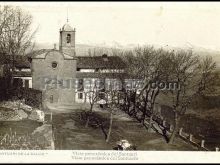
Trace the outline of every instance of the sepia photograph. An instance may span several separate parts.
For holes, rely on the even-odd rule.
[[[0,1],[0,155],[6,159],[0,158],[0,163],[10,159],[13,162],[27,160],[19,156],[27,156],[35,163],[41,161],[40,154],[48,162],[61,161],[62,154],[66,156],[65,161],[70,162],[94,162],[98,161],[117,162],[151,162],[161,158],[168,158],[168,162],[175,161],[175,154],[169,159],[170,151],[179,154],[176,158],[185,161],[184,153],[191,157],[191,162],[198,154],[214,154],[213,159],[207,159],[207,155],[194,161],[206,159],[208,161],[220,162],[219,150],[220,146],[220,2],[214,2],[60,2],[12,2]],[[145,157],[149,153],[154,156]],[[35,157],[36,161],[32,159],[31,155]],[[162,156],[158,158],[160,151]]]

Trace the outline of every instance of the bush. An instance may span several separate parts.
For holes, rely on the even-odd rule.
[[[34,108],[38,108],[39,109],[41,108],[42,100],[42,91],[30,88],[26,88],[21,87],[17,88],[14,88],[10,90],[11,99],[12,98],[21,99],[19,100],[23,99],[25,100],[25,104],[26,104]]]

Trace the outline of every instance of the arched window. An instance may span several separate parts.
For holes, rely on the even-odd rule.
[[[71,42],[71,35],[69,34],[67,34],[67,39],[66,37],[67,43],[69,43]]]

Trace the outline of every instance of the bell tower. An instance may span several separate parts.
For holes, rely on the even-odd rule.
[[[71,56],[75,56],[75,28],[73,29],[68,23],[68,21],[60,30],[59,48],[59,49],[62,53],[67,54]]]

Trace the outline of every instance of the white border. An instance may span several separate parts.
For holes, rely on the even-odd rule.
[[[0,151],[0,162],[3,163],[178,163],[176,162],[183,163],[220,163],[220,152],[205,152],[193,151],[194,152],[179,151],[122,151],[97,150],[92,151],[90,150],[25,150],[9,150],[5,151]],[[90,155],[98,155],[98,159],[92,160],[95,156]],[[81,160],[73,158],[77,155],[78,158],[81,158]],[[126,158],[131,160],[122,160]],[[102,153],[102,155],[99,154]]]

